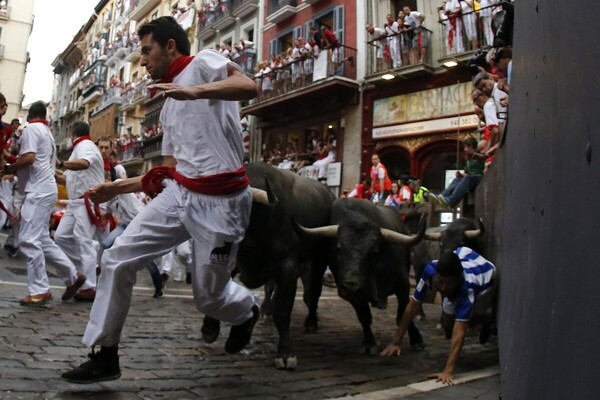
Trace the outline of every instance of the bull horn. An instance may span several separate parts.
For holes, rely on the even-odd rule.
[[[251,188],[252,192],[253,200],[253,202],[261,203],[262,204],[269,205],[269,201],[267,192],[264,190],[255,188]]]
[[[422,238],[419,234],[411,235],[407,235],[391,230],[383,228],[380,228],[380,230],[384,240],[389,243],[395,244],[412,245],[418,243]]]
[[[269,181],[265,175],[264,177],[266,190],[259,189],[252,187],[253,202],[261,203],[268,206],[273,207],[278,204],[278,200],[274,193],[271,190]]]
[[[471,230],[466,230],[464,234],[466,238],[473,239],[480,237],[484,232],[485,231],[482,219],[480,217],[477,221],[478,223],[479,229]]]
[[[439,241],[441,238],[441,233],[439,232],[433,232],[427,233],[426,231],[424,238],[427,240],[435,241]]]
[[[308,228],[303,226],[296,222],[295,225],[300,232],[308,236],[334,238],[337,234],[338,229],[339,225],[332,225],[320,227],[312,228]]]

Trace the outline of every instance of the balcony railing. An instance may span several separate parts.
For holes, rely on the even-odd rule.
[[[259,0],[232,0],[232,15],[238,18],[242,18],[249,14],[258,8],[259,4]]]
[[[252,49],[245,49],[238,53],[239,56],[232,60],[241,67],[246,74],[253,76],[255,72],[256,60],[256,54],[255,49],[251,48]]]
[[[214,34],[216,29],[215,25],[219,25],[218,22],[224,18],[231,18],[230,12],[231,10],[229,0],[219,0],[218,2],[204,3],[198,12],[198,22],[197,35],[200,40],[204,39]],[[235,18],[233,18],[234,22]]]
[[[285,94],[289,92],[317,84],[321,80],[337,76],[347,78],[352,80],[356,80],[356,63],[357,49],[342,45],[334,49],[325,49],[320,52],[318,58],[310,57],[301,59],[277,68],[262,68],[256,75],[254,79],[259,88],[259,97],[253,101],[258,102]]]
[[[160,4],[161,0],[135,0],[134,5],[130,8],[130,12],[129,16],[131,20],[139,21],[151,11],[155,7]]]
[[[116,104],[122,104],[122,99],[120,91],[120,87],[112,86],[106,89],[103,93],[100,102],[99,109],[103,109],[111,105]]]
[[[495,5],[482,8],[477,12],[462,13],[453,13],[440,11],[440,18],[439,22],[442,26],[442,59],[461,55],[461,54],[473,52],[483,47],[491,47],[493,43],[493,33],[491,25],[493,15],[497,9],[501,9],[501,6]]]
[[[409,29],[403,30],[396,34],[387,36],[367,42],[367,76],[374,75],[387,71],[410,69],[413,67],[421,65],[431,65],[431,46],[432,32],[423,27]]]
[[[296,12],[297,0],[269,0],[267,20],[271,23],[278,23],[292,16]]]

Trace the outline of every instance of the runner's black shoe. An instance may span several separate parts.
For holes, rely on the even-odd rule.
[[[84,384],[88,384],[97,382],[115,380],[120,378],[121,374],[119,364],[118,347],[105,347],[103,346],[99,352],[94,352],[94,348],[89,355],[90,360],[71,370],[62,374],[62,378],[71,383]]]
[[[254,305],[251,310],[253,314],[253,316],[245,322],[239,325],[233,326],[231,328],[229,336],[225,344],[225,352],[232,354],[237,353],[247,346],[250,340],[254,326],[259,318],[260,314],[258,306]]]

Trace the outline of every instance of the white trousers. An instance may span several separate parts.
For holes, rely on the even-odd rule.
[[[98,249],[99,247],[97,243],[94,239],[97,233],[97,228],[91,221],[87,212],[83,198],[70,201],[60,222],[54,235],[54,239],[57,244],[75,265],[78,271],[85,275],[87,279],[81,289],[96,288],[96,273]]]
[[[96,345],[115,346],[120,340],[121,332],[130,306],[133,287],[136,281],[136,273],[149,262],[167,253],[181,243],[193,237],[193,258],[192,281],[195,303],[200,312],[222,321],[237,325],[252,317],[251,307],[256,303],[250,291],[231,280],[231,273],[235,266],[237,251],[249,221],[252,196],[249,188],[238,194],[227,196],[209,196],[191,192],[171,180],[166,180],[166,188],[136,216],[110,249],[106,250],[102,258],[102,272],[98,281],[96,297],[91,310],[90,317],[82,342],[88,346]]]
[[[56,268],[57,276],[64,281],[67,286],[75,282],[76,276],[76,268],[69,259],[49,236],[49,220],[51,212],[57,197],[57,193],[27,193],[21,210],[20,233],[19,231],[21,253],[25,256],[28,275],[28,287],[30,295],[35,295],[49,292],[49,284],[46,269],[46,260],[50,261]]]

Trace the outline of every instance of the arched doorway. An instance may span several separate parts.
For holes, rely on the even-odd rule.
[[[410,156],[407,150],[399,146],[390,146],[382,149],[378,152],[382,163],[384,164],[392,181],[397,180],[402,175],[410,175]]]
[[[445,183],[445,175],[447,170],[453,170],[457,169],[457,150],[458,148],[459,168],[462,168],[462,159],[460,159],[462,152],[462,143],[457,149],[457,141],[445,139],[426,144],[415,152],[415,162],[417,171],[417,175],[421,177],[423,185],[434,192],[438,192],[444,189]]]

